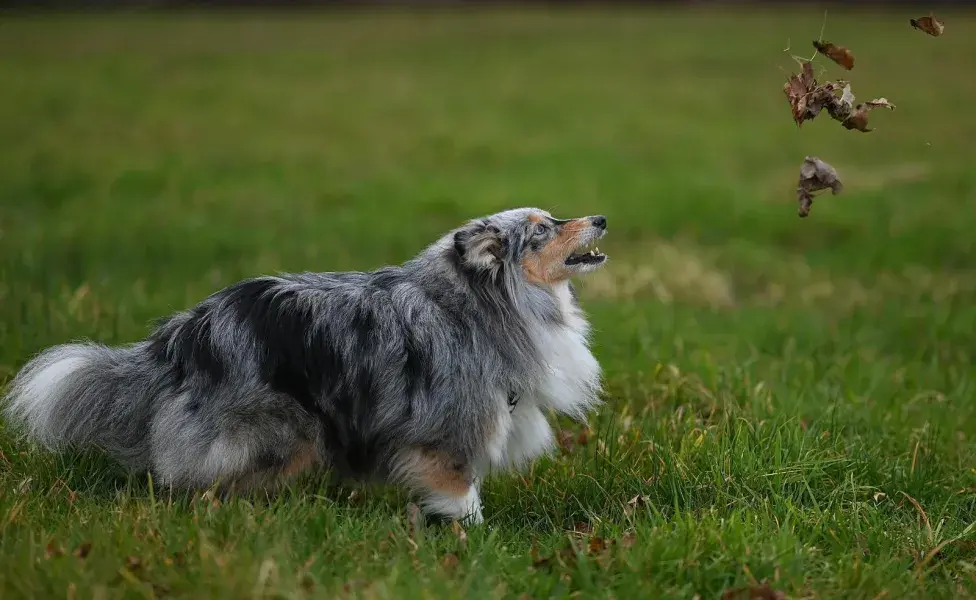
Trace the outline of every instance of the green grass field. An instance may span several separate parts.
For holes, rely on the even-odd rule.
[[[280,271],[369,269],[404,260],[463,220],[513,206],[538,205],[560,216],[607,214],[610,266],[580,283],[582,300],[595,325],[595,350],[606,371],[607,401],[581,440],[524,473],[495,477],[485,489],[487,527],[469,528],[463,541],[451,527],[412,527],[404,494],[392,489],[355,489],[322,479],[301,481],[277,498],[219,501],[156,489],[145,476],[127,476],[96,455],[51,456],[0,430],[0,598],[285,598],[720,597],[724,590],[763,582],[793,598],[939,598],[976,596],[976,171],[974,167],[976,15],[945,13],[946,35],[934,39],[908,27],[909,12],[829,12],[824,37],[852,47],[858,64],[847,76],[860,100],[885,95],[899,108],[872,113],[872,134],[847,131],[825,116],[796,129],[781,87],[796,64],[782,51],[788,42],[806,57],[824,19],[820,9],[764,10],[699,10],[344,14],[132,14],[109,17],[4,16],[0,30],[0,384],[41,348],[81,336],[112,344],[141,339],[155,320],[243,277]],[[818,199],[809,218],[797,218],[795,192],[799,164],[808,153],[834,164],[847,186],[842,195]],[[821,60],[827,78],[846,77],[838,67]]]

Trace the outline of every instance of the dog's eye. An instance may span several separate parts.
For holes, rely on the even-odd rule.
[[[535,225],[534,233],[537,235],[541,235],[545,234],[548,230],[548,227],[543,223],[539,223]]]

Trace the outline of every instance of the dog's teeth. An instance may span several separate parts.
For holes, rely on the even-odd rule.
[[[598,249],[598,245],[595,249],[595,253],[599,254],[600,252],[599,247]]]

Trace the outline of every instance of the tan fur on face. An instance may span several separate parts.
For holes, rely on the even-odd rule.
[[[550,285],[571,278],[571,271],[565,267],[565,260],[579,245],[580,236],[590,225],[589,219],[584,218],[574,220],[562,225],[559,234],[538,252],[528,252],[521,262],[527,279],[531,282],[540,285]],[[542,218],[535,215],[530,215],[529,220],[534,223],[540,222]]]
[[[454,496],[464,496],[470,489],[472,482],[472,477],[470,469],[453,461],[446,455],[430,450],[413,449],[406,452],[396,466],[396,473],[399,478],[412,487],[430,492],[434,492]]]

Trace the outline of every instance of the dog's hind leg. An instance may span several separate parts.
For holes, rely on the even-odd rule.
[[[448,456],[436,451],[417,449],[410,449],[401,452],[393,462],[392,476],[394,480],[406,486],[420,496],[420,503],[425,513],[473,524],[481,523],[483,519],[480,496],[477,488],[475,475],[470,465],[453,460]]]

